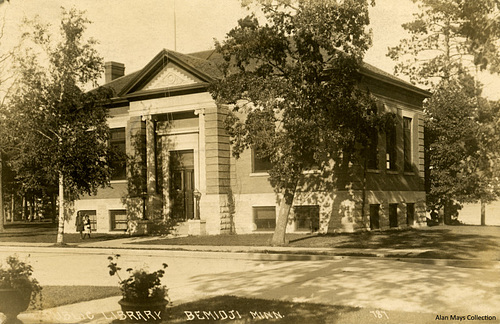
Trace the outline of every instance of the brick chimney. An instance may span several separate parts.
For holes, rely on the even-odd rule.
[[[105,83],[108,83],[117,78],[124,76],[125,72],[125,65],[121,63],[110,61],[104,63],[105,69]]]

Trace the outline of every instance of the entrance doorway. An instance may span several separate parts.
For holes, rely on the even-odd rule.
[[[194,218],[194,190],[195,186],[194,175],[194,150],[184,150],[182,151],[170,151],[170,180],[171,178],[170,194],[172,207],[171,209],[173,218],[180,221],[183,221]]]

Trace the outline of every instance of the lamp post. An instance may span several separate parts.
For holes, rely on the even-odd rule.
[[[193,193],[195,200],[195,219],[198,220],[200,219],[199,211],[200,213],[199,206],[199,202],[201,198],[201,192],[196,189],[195,189]]]

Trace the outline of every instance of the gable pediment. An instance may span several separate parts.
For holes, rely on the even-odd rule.
[[[197,89],[206,88],[212,78],[199,69],[199,67],[204,67],[205,61],[197,58],[184,55],[166,50],[162,50],[159,54],[142,69],[118,94],[118,96],[133,96],[153,94],[160,91],[171,90],[177,91],[181,89]]]
[[[182,86],[196,84],[202,82],[204,82],[192,74],[183,69],[177,65],[171,62],[170,62],[161,70],[148,82],[145,85],[141,90],[149,90],[162,89],[172,87]]]

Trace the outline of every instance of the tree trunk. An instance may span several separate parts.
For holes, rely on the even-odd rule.
[[[366,194],[367,174],[367,160],[365,157],[364,161],[363,172],[362,194],[362,202],[361,211],[362,223],[364,227],[366,223],[365,220],[365,214]],[[368,226],[369,228],[369,224],[368,222]]]
[[[57,244],[64,244],[64,220],[65,222],[64,215],[64,178],[62,172],[59,172],[59,220],[57,238]]]
[[[288,221],[288,217],[292,206],[293,200],[295,193],[295,188],[293,191],[285,190],[282,198],[280,204],[280,208],[278,218],[276,222],[276,226],[271,242],[271,246],[283,246],[287,244],[285,236],[286,234],[286,228]]]
[[[448,203],[446,200],[443,206],[443,210],[442,217],[440,217],[439,221],[440,225],[445,225],[446,221],[445,222],[446,216],[446,215],[448,212]]]
[[[13,194],[11,194],[11,217],[10,221],[13,222],[14,222],[15,216],[14,217],[15,213],[15,195]]]
[[[34,198],[33,193],[29,200],[29,220],[30,222],[34,221],[34,207],[33,203],[34,201],[33,196]]]
[[[22,202],[21,215],[22,221],[26,221],[26,195],[27,194],[23,193],[22,198]]]
[[[486,210],[485,212],[486,205],[484,201],[482,200],[480,201],[481,205],[481,226],[485,226],[486,224]]]
[[[57,215],[56,200],[56,196],[53,192],[51,195],[51,213],[52,223],[55,223],[56,221]]]

